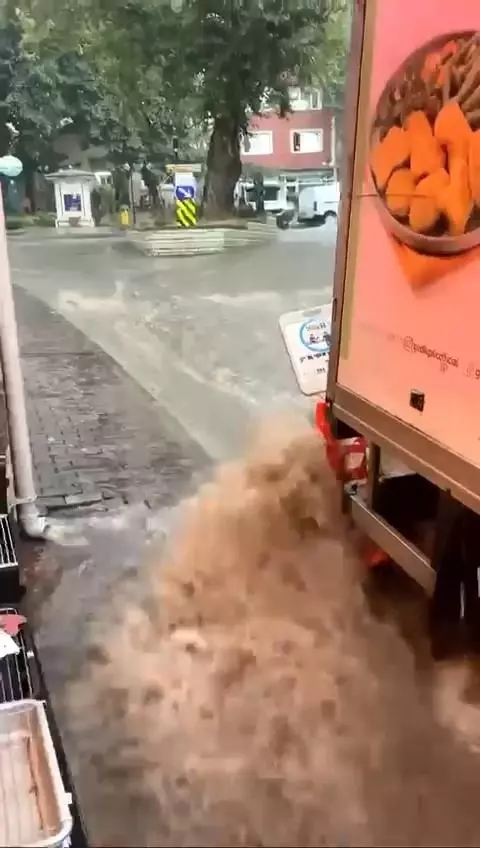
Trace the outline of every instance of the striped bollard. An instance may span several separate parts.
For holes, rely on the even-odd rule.
[[[176,198],[176,221],[178,225],[184,228],[194,227],[197,223],[197,209],[194,197],[194,188],[191,186],[182,186],[178,185],[175,190]]]

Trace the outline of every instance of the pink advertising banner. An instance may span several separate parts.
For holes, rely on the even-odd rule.
[[[476,466],[480,466],[480,0],[367,0],[357,145],[343,308],[338,384],[417,429]]]

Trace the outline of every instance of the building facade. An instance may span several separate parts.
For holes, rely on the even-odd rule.
[[[249,132],[242,142],[242,163],[274,171],[289,172],[315,171],[334,166],[336,145],[335,130],[335,111],[330,108],[323,108],[321,93],[316,90],[304,91],[299,88],[293,88],[289,91],[292,111],[284,118],[280,117],[275,109],[267,109],[260,115],[253,116],[249,126]]]

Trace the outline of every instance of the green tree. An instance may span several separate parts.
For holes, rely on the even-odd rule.
[[[283,115],[289,110],[288,86],[293,77],[300,83],[311,82],[313,52],[323,39],[330,8],[330,2],[304,3],[285,3],[280,0],[242,0],[197,0],[189,5],[182,28],[191,46],[186,58],[199,79],[204,117],[211,123],[206,190],[207,205],[222,212],[229,212],[232,206],[234,187],[241,173],[240,144],[241,135],[247,131],[250,116],[261,111],[267,98],[271,104],[276,104]]]
[[[4,17],[0,31],[0,154],[11,152],[19,156],[23,163],[27,194],[34,206],[33,177],[36,170],[56,168],[63,159],[55,153],[55,141],[64,130],[73,128],[85,137],[101,98],[97,76],[92,73],[85,59],[80,53],[71,51],[37,53],[25,44],[23,26],[24,20],[17,7],[10,3],[3,10]]]
[[[339,2],[329,16],[325,28],[325,37],[313,53],[311,75],[312,80],[323,92],[323,99],[326,104],[339,108],[343,106],[345,90],[347,59],[351,28],[352,4],[347,2]]]
[[[10,114],[9,98],[12,82],[19,56],[20,46],[20,35],[16,22],[9,17],[6,8],[3,12],[4,18],[0,27],[0,155],[4,155],[9,150],[11,134],[8,126]]]
[[[85,140],[89,131],[85,121],[88,110],[94,107],[97,95],[95,81],[81,56],[73,54],[65,54],[55,58],[48,57],[40,61],[27,55],[20,49],[6,102],[7,110],[10,151],[23,161],[26,191],[33,209],[35,203],[34,192],[34,175],[37,170],[52,170],[62,163],[63,157],[55,152],[55,143],[62,133],[74,129]]]
[[[182,89],[184,96],[179,100],[178,73],[174,88],[162,79],[162,62],[155,49],[150,28],[152,17],[142,11],[142,3],[118,4],[112,0],[19,0],[23,32],[23,48],[38,62],[49,58],[57,61],[61,55],[75,56],[87,73],[88,85],[76,85],[83,102],[75,102],[75,90],[66,92],[67,103],[72,104],[72,128],[83,138],[106,147],[111,164],[115,167],[136,163],[146,158],[161,165],[172,158],[173,137],[179,138],[181,151],[190,150],[190,141],[198,132],[198,125],[191,117],[191,104],[186,96],[187,88]],[[158,15],[153,17],[158,25]]]
[[[145,28],[151,34],[156,54],[148,58],[161,66],[161,76],[165,91],[177,92],[177,103],[191,89],[199,116],[210,131],[205,190],[206,204],[214,214],[231,212],[234,188],[241,172],[240,145],[242,133],[246,133],[251,115],[261,111],[267,98],[285,114],[289,107],[288,87],[293,75],[299,83],[311,81],[315,65],[314,59],[319,46],[324,40],[329,17],[336,9],[339,0],[319,0],[309,3],[302,0],[221,0],[186,0],[168,5],[143,0],[123,7],[120,17],[132,37],[144,37]],[[131,24],[136,15],[144,21],[136,28]],[[179,81],[182,87],[178,93]]]
[[[293,77],[299,85],[318,80],[322,48],[325,44],[325,55],[332,55],[332,36],[328,49],[329,23],[346,4],[346,0],[80,0],[22,0],[28,7],[29,18],[35,21],[34,38],[41,32],[65,45],[65,25],[70,26],[70,35],[96,69],[122,114],[121,126],[132,128],[150,159],[153,142],[167,150],[175,137],[185,141],[192,123],[209,133],[205,195],[208,207],[217,214],[229,213],[233,204],[233,191],[241,172],[240,145],[242,133],[246,133],[251,115],[260,112],[267,101],[277,105],[282,115],[289,110],[288,87]],[[80,19],[79,29],[72,35],[74,12]],[[70,2],[70,13],[65,11]]]
[[[0,29],[0,156],[12,151],[23,160],[27,190],[32,188],[32,174],[40,158],[50,152],[49,140],[53,130],[60,122],[63,111],[62,104],[59,104],[57,78],[57,66],[51,63],[30,63],[24,54],[22,47],[22,30],[15,7],[10,3],[2,10],[4,15],[3,25]]]

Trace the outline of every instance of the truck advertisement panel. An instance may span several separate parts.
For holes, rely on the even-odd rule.
[[[432,0],[367,0],[366,8],[357,136],[337,380],[339,385],[422,432],[474,465],[480,465],[480,0],[456,0],[455,4]]]

